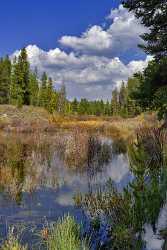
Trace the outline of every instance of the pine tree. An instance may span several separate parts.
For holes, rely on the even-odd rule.
[[[140,20],[145,26],[149,28],[148,32],[142,35],[142,39],[146,42],[140,46],[148,53],[156,56],[157,59],[160,59],[167,55],[167,5],[166,0],[127,0],[125,1],[124,2],[124,6],[135,13],[136,17],[140,19]]]
[[[125,116],[129,115],[128,114],[127,107],[127,90],[125,86],[125,84],[123,81],[119,92],[119,98],[118,96],[119,100],[120,114],[120,115]]]
[[[88,114],[89,108],[89,103],[87,99],[86,98],[82,98],[78,106],[78,112],[80,115],[87,114]]]
[[[78,102],[76,98],[74,98],[74,99],[71,103],[72,112],[75,114],[78,112]]]
[[[72,113],[72,109],[70,101],[67,100],[66,102],[65,109],[65,113],[67,114],[71,114]]]
[[[104,115],[105,111],[105,105],[102,99],[99,103],[100,108],[99,112],[100,110],[99,115]]]
[[[47,108],[47,84],[48,78],[45,72],[44,72],[42,76],[40,89],[39,92],[39,106],[46,108]]]
[[[111,103],[113,115],[118,115],[119,111],[119,104],[118,100],[119,96],[117,95],[119,95],[117,89],[115,89],[114,91],[113,89],[112,95],[112,99]]]
[[[127,88],[127,111],[129,116],[133,116],[139,114],[142,110],[139,105],[137,100],[136,99],[136,94],[135,94],[138,89],[139,89],[141,84],[141,79],[140,81],[141,75],[139,74],[137,74],[132,77],[128,79],[127,85],[126,90]]]
[[[36,72],[32,73],[30,73],[30,81],[29,85],[30,89],[30,105],[37,106],[38,104],[38,99],[39,89],[39,85]]]
[[[53,113],[52,97],[53,93],[53,85],[52,78],[49,78],[48,80],[46,92],[46,106],[47,110],[51,113]]]
[[[9,103],[9,95],[11,80],[11,61],[10,61],[8,56],[6,57],[5,58],[0,60],[0,104],[5,104]]]
[[[24,100],[24,96],[22,86],[20,83],[20,70],[17,62],[17,58],[15,57],[13,62],[12,69],[11,78],[10,93],[9,98],[10,104],[15,105],[18,107],[22,107],[23,103],[24,103],[23,98]]]
[[[27,56],[27,53],[25,48],[23,48],[18,58],[18,68],[19,72],[18,79],[18,83],[21,87],[23,92],[23,104],[28,105],[30,104],[30,87],[29,85],[30,81],[29,76],[30,78],[30,68]]]
[[[108,99],[105,105],[105,110],[104,114],[108,116],[112,115],[111,114],[111,107],[109,102]]]
[[[64,84],[62,84],[59,94],[58,101],[58,112],[62,113],[63,115],[65,113],[66,105],[66,88]]]
[[[20,107],[25,104],[25,105],[29,105],[30,103],[30,85],[29,87],[30,81],[30,72],[29,63],[27,57],[26,49],[24,47],[21,51],[21,52],[17,59],[16,57],[14,60],[12,68],[11,84],[10,91],[10,103],[11,103]]]
[[[58,97],[59,99],[58,94],[55,90],[52,92],[52,99],[51,97],[49,112],[51,113],[55,113],[53,112],[58,111]]]

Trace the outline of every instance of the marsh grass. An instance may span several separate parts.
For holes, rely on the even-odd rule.
[[[15,135],[9,135],[5,136],[1,135],[0,140],[0,186],[2,190],[10,196],[13,200],[20,202],[23,190],[28,192],[32,192],[42,181],[47,173],[47,171],[50,167],[52,155],[53,154],[51,145],[50,140],[48,143],[49,138],[44,135],[30,134],[32,135],[23,135],[17,134]],[[53,176],[52,180],[56,182],[56,176]]]
[[[66,216],[65,216],[56,223],[56,225],[54,225],[50,228],[47,240],[46,241],[48,250],[87,250],[89,249],[87,243],[85,239],[81,239],[81,228],[76,222],[74,218],[68,215]]]
[[[7,132],[31,133],[42,132],[54,132],[61,129],[66,129],[71,130],[76,128],[86,130],[84,131],[99,132],[116,138],[120,137],[126,139],[130,137],[134,133],[136,128],[141,125],[154,126],[159,126],[155,113],[146,114],[142,114],[135,118],[130,118],[126,119],[119,117],[96,116],[80,115],[61,115],[57,113],[50,115],[45,109],[38,107],[33,107],[25,106],[21,109],[17,109],[16,107],[9,105],[0,105],[0,130]]]
[[[28,133],[32,133],[41,131],[42,132],[51,131],[55,131],[56,127],[51,125],[53,124],[50,121],[50,116],[48,112],[44,109],[39,107],[25,106],[22,107],[24,108],[18,109],[17,107],[10,105],[0,105],[0,129],[6,132],[11,132]]]
[[[82,225],[78,224],[73,217],[69,215],[65,215],[65,216],[61,218],[54,224],[47,223],[41,231],[37,230],[37,231],[31,229],[31,231],[27,231],[26,225],[19,225],[10,227],[8,233],[7,239],[4,241],[0,247],[0,250],[26,250],[30,249],[37,250],[74,250],[90,250],[90,241],[88,237],[82,235]],[[38,241],[34,245],[32,241],[31,244],[22,243],[24,235],[31,232],[31,237],[37,237]]]
[[[110,145],[106,142],[102,142],[101,138],[99,138],[99,134],[95,134],[84,130],[76,128],[68,133],[60,136],[58,134],[55,140],[56,141],[56,145],[55,145],[59,153],[59,155],[64,162],[66,166],[72,169],[76,169],[82,171],[87,169],[87,167],[98,166],[103,165],[106,163],[108,163],[111,158],[111,145]]]
[[[114,155],[117,154],[115,155],[119,154],[117,155],[122,154],[126,154],[127,152],[127,142],[121,138],[117,138],[119,139],[114,140],[112,144],[112,152]]]
[[[106,143],[102,143],[98,136],[79,129],[76,129],[68,133],[64,132],[53,135],[45,134],[23,134],[4,134],[0,135],[0,188],[11,198],[19,203],[21,202],[23,192],[31,193],[41,185],[45,185],[57,187],[60,182],[55,166],[53,166],[54,157],[58,157],[64,165],[66,167],[73,171],[83,172],[88,170],[88,166],[95,171],[103,167],[103,164],[108,163],[111,157],[111,147]],[[46,178],[48,174],[51,177]]]
[[[162,174],[161,173],[167,165],[167,131],[163,130],[159,128],[154,128],[140,127],[136,132],[136,139],[130,143],[129,142],[128,151],[130,161],[131,169],[136,175],[141,174],[145,175],[145,177],[148,175],[158,174]]]
[[[28,250],[28,247],[26,246],[24,246],[20,243],[19,236],[15,235],[14,232],[14,228],[10,228],[12,229],[9,229],[8,237],[7,239],[1,247],[0,249],[3,250]]]

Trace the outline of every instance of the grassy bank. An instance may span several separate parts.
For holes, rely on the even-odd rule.
[[[115,137],[121,137],[124,139],[126,139],[133,134],[136,129],[141,126],[154,127],[159,125],[157,120],[155,114],[143,114],[137,117],[125,119],[120,117],[84,116],[72,115],[49,114],[45,109],[36,107],[31,107],[25,106],[21,109],[17,109],[16,107],[8,105],[0,105],[0,131],[11,132],[27,133],[40,132],[53,132],[59,129],[74,129],[78,128],[83,130],[87,130],[95,132],[100,132],[108,136]]]

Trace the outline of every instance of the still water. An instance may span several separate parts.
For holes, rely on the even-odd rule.
[[[122,142],[117,143],[111,139],[106,138],[99,135],[89,135],[84,133],[72,132],[61,132],[53,135],[43,134],[31,135],[17,135],[5,134],[1,135],[0,148],[0,153],[1,157],[0,164],[0,225],[1,239],[5,236],[9,227],[14,224],[15,225],[26,224],[26,227],[30,226],[31,229],[42,228],[46,223],[55,221],[60,217],[68,213],[74,216],[79,222],[84,221],[85,216],[82,210],[75,207],[74,200],[74,196],[78,193],[85,193],[91,191],[104,184],[111,179],[120,191],[125,186],[126,186],[132,178],[129,169],[129,164],[126,152],[126,147],[123,147]]]

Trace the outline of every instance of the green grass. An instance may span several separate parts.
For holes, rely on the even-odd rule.
[[[47,241],[47,249],[50,250],[86,250],[90,249],[86,246],[86,241],[81,239],[80,238],[80,232],[81,228],[80,227],[76,222],[74,218],[68,215],[58,221],[56,225],[51,228]]]

